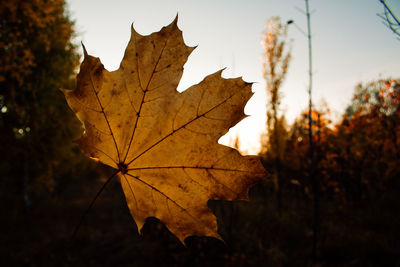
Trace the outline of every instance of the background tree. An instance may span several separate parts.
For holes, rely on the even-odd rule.
[[[266,21],[266,29],[263,35],[262,45],[264,49],[263,60],[263,75],[266,82],[266,90],[268,99],[267,104],[267,110],[266,133],[263,137],[261,154],[263,155],[265,164],[269,167],[266,169],[272,169],[274,173],[274,181],[277,193],[278,212],[281,212],[282,195],[281,166],[281,162],[284,155],[286,138],[287,134],[284,116],[280,114],[279,108],[281,101],[281,93],[279,90],[285,78],[290,60],[291,56],[289,44],[287,37],[287,24],[282,25],[279,17],[274,17]]]
[[[316,159],[320,181],[321,191],[325,198],[341,200],[345,202],[379,201],[384,195],[388,196],[399,186],[396,178],[400,173],[399,164],[400,156],[399,152],[400,140],[400,112],[400,84],[399,80],[385,79],[357,85],[354,94],[351,104],[348,106],[341,122],[331,128],[327,119],[327,112],[323,110],[313,110],[313,123],[312,127],[316,152]],[[298,179],[305,189],[311,185],[311,181],[302,179],[307,163],[305,159],[308,147],[306,112],[295,121],[292,127],[287,145],[287,161],[294,179]]]
[[[63,0],[36,0],[30,1],[14,0],[3,2],[0,7],[0,101],[1,109],[0,132],[2,143],[0,154],[8,161],[2,161],[1,170],[4,195],[12,197],[19,196],[22,201],[17,203],[22,204],[28,210],[34,198],[46,192],[57,190],[65,177],[72,175],[74,170],[71,166],[75,164],[82,164],[80,171],[84,171],[85,162],[80,157],[80,153],[71,142],[81,129],[78,122],[68,108],[59,89],[64,88],[73,88],[75,72],[80,56],[71,40],[74,36],[73,23],[70,19],[65,9],[65,4]]]
[[[335,142],[343,149],[341,156],[348,165],[345,172],[345,177],[341,178],[342,185],[346,190],[346,197],[348,200],[353,199],[359,201],[363,199],[375,200],[379,199],[382,192],[386,191],[391,187],[395,188],[396,178],[399,174],[399,167],[400,153],[399,149],[400,127],[400,80],[385,79],[371,82],[366,84],[359,84],[356,88],[351,105],[346,109],[346,113],[340,125],[339,124]]]

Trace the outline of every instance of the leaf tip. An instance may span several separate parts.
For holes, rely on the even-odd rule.
[[[88,56],[88,54],[85,46],[82,41],[81,43],[84,54],[84,58],[87,58]]]
[[[131,24],[131,34],[136,33],[134,26],[134,20]]]
[[[177,12],[175,17],[172,23],[174,26],[177,26],[178,18],[178,12]]]
[[[249,86],[252,87],[255,82],[248,82],[243,80],[245,85],[245,86]]]
[[[226,70],[227,68],[228,67],[224,67],[222,68],[218,71],[217,72],[222,78],[222,72]]]
[[[245,82],[252,85],[254,84],[258,84],[257,85],[261,83],[257,81],[252,81],[254,82]]]
[[[143,36],[137,32],[134,27],[134,22],[132,22],[131,27],[131,39],[134,38],[135,35],[137,37],[135,38]]]
[[[189,46],[188,48],[189,50],[189,53],[191,53],[199,46],[197,45],[196,45],[192,47]]]
[[[59,88],[60,91],[65,95],[66,95],[72,90],[70,90],[63,88]]]

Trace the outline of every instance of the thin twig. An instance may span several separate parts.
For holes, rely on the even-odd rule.
[[[384,0],[379,0],[383,6],[384,8],[384,15],[380,14],[376,14],[384,21],[382,21],[384,25],[390,29],[395,35],[399,36],[398,38],[400,41],[400,21],[395,15],[389,7]]]

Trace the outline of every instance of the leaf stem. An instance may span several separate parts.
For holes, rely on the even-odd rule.
[[[109,183],[112,179],[114,177],[122,170],[118,169],[110,176],[102,186],[95,196],[86,210],[82,216],[78,224],[75,228],[71,237],[71,239],[72,241],[75,237],[83,222],[86,215],[94,204],[97,199],[104,190]]]

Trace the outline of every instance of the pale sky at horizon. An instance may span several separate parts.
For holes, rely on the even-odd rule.
[[[179,13],[178,26],[183,32],[185,43],[190,46],[199,45],[188,59],[179,88],[181,90],[201,81],[204,77],[222,68],[227,67],[223,74],[225,78],[242,76],[246,82],[255,82],[253,89],[255,94],[246,107],[245,111],[249,116],[232,129],[231,139],[239,132],[243,151],[257,152],[259,133],[265,128],[265,84],[262,77],[261,58],[262,53],[261,36],[266,20],[274,16],[280,16],[283,22],[292,18],[299,27],[306,29],[306,17],[296,8],[305,9],[305,5],[303,0],[153,0],[140,1],[136,0],[67,0],[71,16],[76,21],[77,41],[82,41],[90,54],[100,58],[106,69],[113,70],[118,68],[130,36],[131,22],[139,33],[146,35],[159,30],[170,23]],[[338,118],[350,101],[354,86],[359,82],[367,82],[375,79],[389,77],[400,78],[400,42],[392,32],[384,26],[376,14],[382,13],[383,8],[378,0],[310,0],[310,9],[315,11],[311,18],[313,37],[313,63],[314,67],[313,100],[318,105],[323,98]],[[282,87],[283,99],[281,107],[290,122],[307,106],[308,61],[307,40],[293,25],[289,27],[289,37],[293,39],[292,59],[286,80]],[[391,9],[400,17],[400,0],[386,0]],[[230,137],[225,137],[224,142],[228,142]]]

